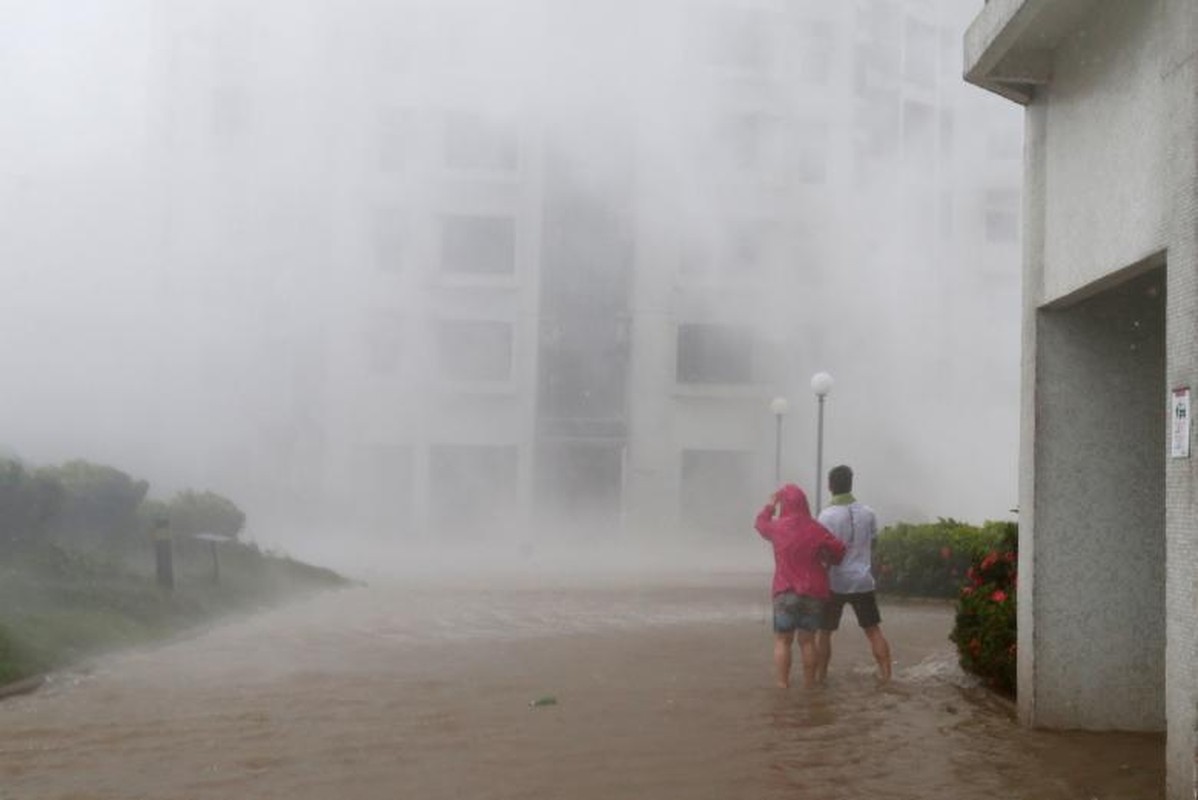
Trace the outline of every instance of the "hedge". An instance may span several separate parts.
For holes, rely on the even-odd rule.
[[[953,598],[957,596],[966,579],[966,573],[972,563],[991,550],[996,549],[1014,527],[1014,523],[988,522],[980,527],[941,517],[937,522],[928,524],[897,524],[883,530],[874,548],[875,571],[878,590],[884,593],[913,596]]]

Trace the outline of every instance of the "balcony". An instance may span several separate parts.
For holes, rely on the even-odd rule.
[[[1066,37],[1072,34],[1096,5],[1097,0],[986,0],[983,8],[965,34],[965,80],[1021,104],[1030,104],[1037,87],[1047,84],[1051,81],[1054,51]]]

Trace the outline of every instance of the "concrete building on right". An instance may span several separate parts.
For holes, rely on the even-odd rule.
[[[1189,392],[1198,380],[1198,4],[1191,0],[988,0],[965,36],[965,79],[1026,106],[1024,218],[1019,627],[1019,706],[1024,723],[1039,727],[1166,732],[1168,798],[1198,797],[1198,477],[1191,451]]]

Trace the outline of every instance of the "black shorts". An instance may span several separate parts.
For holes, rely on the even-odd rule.
[[[874,590],[869,592],[842,594],[833,593],[825,604],[823,617],[821,621],[821,630],[828,631],[834,631],[838,629],[845,604],[850,604],[853,608],[859,626],[864,629],[880,625],[881,619]]]

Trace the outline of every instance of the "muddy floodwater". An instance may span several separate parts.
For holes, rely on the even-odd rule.
[[[944,604],[883,602],[882,611],[897,662],[892,686],[876,687],[864,641],[852,623],[839,634],[828,687],[817,692],[773,689],[765,574],[687,578],[463,579],[437,585],[395,581],[334,593],[222,625],[152,649],[107,656],[73,673],[55,675],[39,693],[0,702],[0,800],[80,800],[450,798],[776,798],[822,800],[869,798],[1037,799],[1156,798],[1163,794],[1163,739],[1158,736],[1031,732],[1018,727],[1009,704],[974,686],[958,669],[948,641],[952,611]],[[556,704],[532,708],[530,702],[549,695]]]

